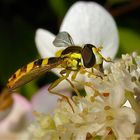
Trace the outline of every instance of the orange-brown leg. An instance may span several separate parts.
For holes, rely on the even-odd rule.
[[[68,71],[65,76],[63,75],[61,76],[63,77],[61,77],[55,81],[49,86],[48,91],[53,94],[57,95],[67,100],[68,103],[72,109],[73,113],[74,111],[73,106],[71,104],[68,97],[64,95],[54,91],[53,90],[61,81],[66,80],[69,75]]]

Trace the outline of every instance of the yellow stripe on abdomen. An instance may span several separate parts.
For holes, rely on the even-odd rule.
[[[29,72],[33,69],[34,65],[34,62],[30,62],[32,63],[27,64],[27,68],[26,72],[28,73]]]
[[[44,59],[43,60],[41,66],[46,66],[44,65],[48,64],[48,59],[46,58]]]
[[[7,85],[8,88],[13,89],[14,89],[23,85],[27,83],[44,73],[57,66],[61,63],[63,59],[62,58],[52,57],[51,58],[39,59],[36,60],[24,66],[20,69],[17,70],[11,77],[12,78],[9,78]]]

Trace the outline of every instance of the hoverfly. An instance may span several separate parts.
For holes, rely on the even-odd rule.
[[[55,57],[46,58],[42,59],[38,59],[24,66],[16,71],[11,77],[8,81],[7,86],[9,89],[13,90],[29,82],[39,76],[45,73],[54,68],[62,68],[64,69],[60,72],[61,76],[61,77],[54,82],[49,88],[48,90],[52,93],[57,94],[61,96],[66,97],[62,95],[51,90],[55,87],[63,80],[67,80],[73,88],[78,95],[80,96],[80,95],[72,83],[68,78],[72,70],[74,73],[73,78],[74,76],[73,81],[76,77],[76,73],[80,71],[81,69],[92,68],[98,68],[100,71],[102,68],[103,60],[108,61],[108,60],[103,57],[100,53],[100,49],[91,44],[85,44],[83,47],[83,48],[80,46],[74,45],[73,41],[70,35],[66,32],[60,32],[56,37],[54,41],[53,42],[54,46],[59,47],[65,47],[65,49],[63,49],[57,52],[57,56]]]

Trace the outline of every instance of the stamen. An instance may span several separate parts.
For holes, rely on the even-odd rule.
[[[95,97],[93,96],[91,96],[90,99],[91,102],[94,102],[95,101]]]
[[[111,131],[112,129],[108,126],[107,125],[106,130]]]
[[[80,117],[83,117],[88,114],[88,108],[84,108],[82,112],[80,113],[79,114]]]
[[[111,94],[109,93],[105,92],[107,93],[103,93],[104,98],[105,97],[107,97]]]
[[[84,114],[88,114],[88,108],[84,108],[83,111]]]
[[[112,133],[112,131],[111,127],[107,126],[106,129],[109,133],[108,133],[109,135],[111,131]]]
[[[105,105],[104,110],[110,110],[112,108],[110,106],[106,106]]]
[[[95,131],[93,131],[91,135],[93,136],[91,137],[95,137],[97,135]]]
[[[140,77],[139,75],[138,81],[140,82]]]
[[[114,119],[112,116],[107,116],[106,119],[108,121],[110,121]]]
[[[132,76],[131,81],[134,82],[137,80],[135,76]]]
[[[79,123],[75,123],[75,127],[80,127],[82,125]]]
[[[86,140],[90,140],[92,137],[92,135],[88,132],[86,136]]]

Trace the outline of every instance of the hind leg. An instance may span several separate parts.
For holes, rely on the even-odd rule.
[[[54,88],[61,82],[66,79],[67,79],[67,78],[69,75],[68,71],[65,76],[63,75],[61,76],[63,77],[61,77],[55,81],[49,86],[48,91],[53,94],[57,95],[65,99],[66,99],[72,110],[74,112],[73,106],[71,104],[69,100],[69,97],[66,96],[60,93],[53,91]]]

